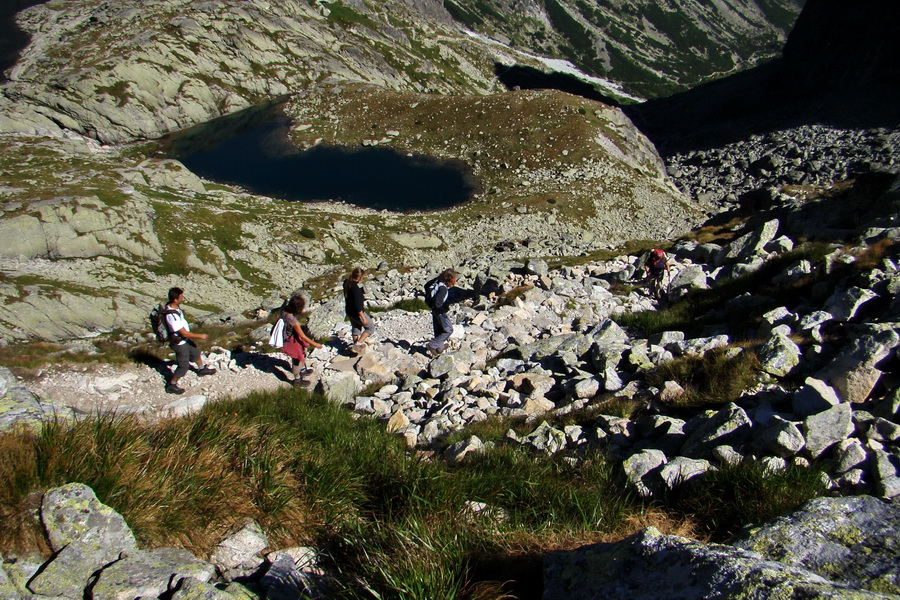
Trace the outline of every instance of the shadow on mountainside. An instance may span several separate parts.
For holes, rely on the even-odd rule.
[[[752,136],[815,124],[843,129],[894,128],[900,123],[900,104],[895,100],[900,94],[900,83],[872,83],[854,88],[830,90],[814,95],[792,95],[781,91],[782,62],[777,60],[760,67],[717,81],[706,84],[684,93],[622,108],[632,121],[654,144],[663,156],[713,148],[740,141]]]
[[[518,65],[506,65],[499,63],[495,63],[494,68],[495,74],[500,82],[508,89],[554,89],[574,95],[601,102],[611,106],[620,106],[617,101],[600,93],[590,84],[572,75],[559,72],[547,73],[533,67]]]
[[[900,3],[888,0],[862,0],[852,4],[837,0],[808,0],[788,38],[781,57],[762,66],[700,86],[684,93],[623,108],[636,125],[652,140],[663,155],[716,147],[760,134],[812,124],[848,129],[895,127],[900,121],[900,41],[896,33],[900,28]]]

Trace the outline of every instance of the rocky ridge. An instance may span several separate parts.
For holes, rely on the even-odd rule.
[[[175,0],[136,7],[126,3],[69,2],[64,5],[49,3],[29,8],[17,15],[18,24],[33,37],[17,63],[7,74],[9,81],[3,88],[3,121],[0,131],[51,135],[64,128],[111,143],[150,139],[302,89],[320,80],[367,82],[390,88],[447,93],[465,90],[480,93],[498,90],[490,69],[504,49],[480,44],[456,29],[431,3],[394,2],[388,7],[352,1],[333,10],[323,3],[289,2],[191,2]]]
[[[501,93],[493,74],[494,61],[541,65],[536,59],[462,33],[437,2],[403,2],[377,8],[361,1],[334,5],[298,3],[156,3],[137,10],[127,3],[45,3],[22,12],[18,19],[33,38],[0,90],[0,142],[5,154],[0,221],[4,306],[0,319],[0,344],[29,339],[57,340],[140,326],[157,295],[174,284],[195,290],[196,298],[216,298],[214,310],[237,310],[253,295],[281,294],[331,274],[336,263],[391,261],[392,265],[458,261],[478,248],[489,251],[497,244],[547,255],[578,254],[636,237],[660,239],[691,228],[703,214],[667,180],[660,157],[620,111],[551,91]],[[196,178],[177,162],[150,157],[150,145],[110,146],[104,143],[144,140],[291,94],[290,112],[298,121],[293,135],[301,148],[315,144],[380,145],[469,163],[481,178],[485,190],[464,206],[438,215],[392,215],[329,202],[290,207]],[[396,115],[374,114],[381,103],[406,107]],[[532,111],[552,114],[535,126]],[[173,224],[189,221],[189,231],[180,232]],[[283,228],[283,222],[301,223],[297,230]]]

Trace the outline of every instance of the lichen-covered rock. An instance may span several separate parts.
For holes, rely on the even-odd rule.
[[[5,367],[0,367],[0,432],[8,431],[20,426],[32,430],[38,429],[43,422],[49,418],[65,421],[73,419],[73,412],[71,408],[57,405],[42,400],[21,385],[9,369]]]
[[[775,415],[758,431],[754,434],[753,445],[763,452],[785,458],[793,456],[802,450],[805,445],[805,440],[799,428],[792,422]]]
[[[215,572],[215,567],[211,564],[200,560],[187,551],[173,548],[160,548],[148,551],[134,551],[102,570],[92,588],[92,596],[94,600],[131,600],[135,598],[154,598],[173,590],[182,578],[190,577],[202,582],[208,582]]]
[[[867,289],[853,287],[846,290],[840,290],[834,293],[826,302],[824,306],[824,310],[832,314],[835,319],[843,321],[847,321],[852,319],[862,305],[878,295]]]
[[[268,545],[268,539],[256,521],[249,520],[241,529],[226,538],[218,544],[210,557],[210,561],[222,570],[241,568],[249,568],[254,569],[260,565],[263,559],[258,556]]]
[[[813,458],[817,458],[832,446],[849,437],[854,432],[854,426],[852,420],[852,407],[847,404],[840,404],[827,410],[806,418],[803,424],[803,429],[806,440],[806,452]]]
[[[14,583],[3,567],[3,556],[0,554],[0,600],[19,600],[21,597],[19,592]]]
[[[49,490],[43,497],[41,516],[51,548],[57,553],[28,584],[30,590],[44,596],[58,596],[70,598],[81,598],[92,574],[124,552],[136,551],[137,547],[135,537],[121,515],[98,500],[91,488],[78,482]]]
[[[794,513],[747,532],[735,545],[740,548],[759,553],[770,559],[809,570],[834,581],[884,594],[900,594],[900,513],[900,507],[868,496],[839,498],[819,498],[811,501]]]
[[[784,334],[777,333],[764,343],[759,350],[759,358],[762,370],[777,377],[782,377],[790,373],[800,362],[801,352],[799,346]]]
[[[87,544],[114,548],[116,552],[123,551],[131,551],[137,548],[135,537],[122,516],[110,507],[100,502],[90,487],[79,483],[72,483],[47,491],[44,496],[41,508],[41,517],[52,549],[57,552],[66,546],[74,543]]]
[[[678,486],[687,481],[714,469],[709,461],[701,459],[692,459],[680,456],[677,456],[661,467],[659,471],[660,478],[666,485],[668,489],[673,489]]]
[[[707,544],[681,537],[663,535],[652,526],[618,543],[589,545],[576,550],[552,552],[544,558],[544,600],[709,600],[725,598],[769,599],[777,598],[834,599],[887,599],[885,595],[855,590],[845,585],[829,581],[810,571],[765,559],[757,554],[729,546]]]
[[[320,381],[323,393],[332,400],[339,403],[353,403],[357,393],[361,386],[360,378],[354,372],[338,372],[336,373],[327,373]]]
[[[653,477],[654,472],[667,463],[667,458],[660,450],[649,449],[633,455],[623,461],[622,465],[627,481],[640,495],[645,497],[653,495],[659,489],[659,477]]]
[[[681,450],[682,455],[694,458],[703,458],[708,459],[713,457],[712,452],[715,447],[724,445],[739,447],[747,440],[751,433],[751,421],[744,410],[732,402],[709,419],[702,419],[698,426],[689,434]]]

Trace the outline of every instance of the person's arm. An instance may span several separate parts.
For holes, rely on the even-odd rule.
[[[189,331],[185,328],[181,328],[181,329],[175,333],[185,339],[195,339],[206,340],[208,337],[208,335],[204,333],[194,333]]]
[[[295,322],[293,326],[293,330],[298,339],[307,343],[311,346],[315,348],[322,348],[322,345],[317,342],[306,335],[303,331],[301,326],[299,322]]]

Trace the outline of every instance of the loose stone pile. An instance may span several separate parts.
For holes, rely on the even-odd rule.
[[[826,185],[872,171],[896,169],[900,156],[900,128],[841,129],[820,125],[805,125],[766,134],[755,134],[746,139],[720,147],[672,155],[665,158],[668,173],[679,188],[706,205],[715,206],[715,212],[736,207],[743,196],[765,190],[777,190],[787,185],[801,186]]]
[[[412,447],[435,448],[448,433],[493,416],[525,417],[537,426],[525,437],[510,432],[505,441],[550,454],[562,453],[575,463],[590,448],[602,447],[622,462],[627,481],[643,495],[651,495],[721,465],[750,458],[762,461],[773,470],[818,459],[829,467],[831,489],[849,491],[868,490],[885,499],[900,495],[900,396],[892,379],[900,340],[900,269],[891,259],[860,277],[843,280],[836,289],[822,289],[790,309],[764,297],[743,294],[703,317],[705,336],[688,338],[679,330],[645,337],[623,329],[610,317],[654,306],[641,289],[619,296],[609,291],[614,283],[635,280],[641,257],[627,255],[613,260],[551,271],[543,261],[505,262],[471,261],[460,268],[464,281],[472,281],[479,294],[524,290],[508,302],[481,301],[457,309],[455,319],[462,327],[454,349],[429,362],[417,349],[417,340],[383,340],[362,357],[330,359],[324,366],[321,388],[338,402],[383,421]],[[699,356],[720,347],[732,357],[751,350],[759,356],[761,373],[755,386],[746,390],[736,403],[686,418],[684,409],[673,408],[683,391],[673,380],[660,389],[647,386],[646,375],[674,357]],[[792,239],[779,234],[779,221],[771,220],[724,246],[683,242],[674,247],[671,297],[759,269],[766,259],[794,248]],[[639,419],[603,414],[588,426],[554,427],[540,420],[595,406],[616,395],[644,403]],[[367,284],[374,301],[389,304],[419,288],[428,271],[389,272]],[[785,284],[855,258],[837,247],[820,265],[801,260],[773,278]],[[770,305],[757,332],[736,331],[724,321],[728,312]],[[311,325],[331,332],[339,302],[315,309]],[[446,459],[459,460],[484,446],[473,436],[446,449]],[[733,344],[740,337],[760,340],[749,349]],[[375,383],[375,392],[361,397],[358,390]],[[399,315],[389,312],[383,319],[396,320]],[[802,349],[794,339],[808,338]]]

